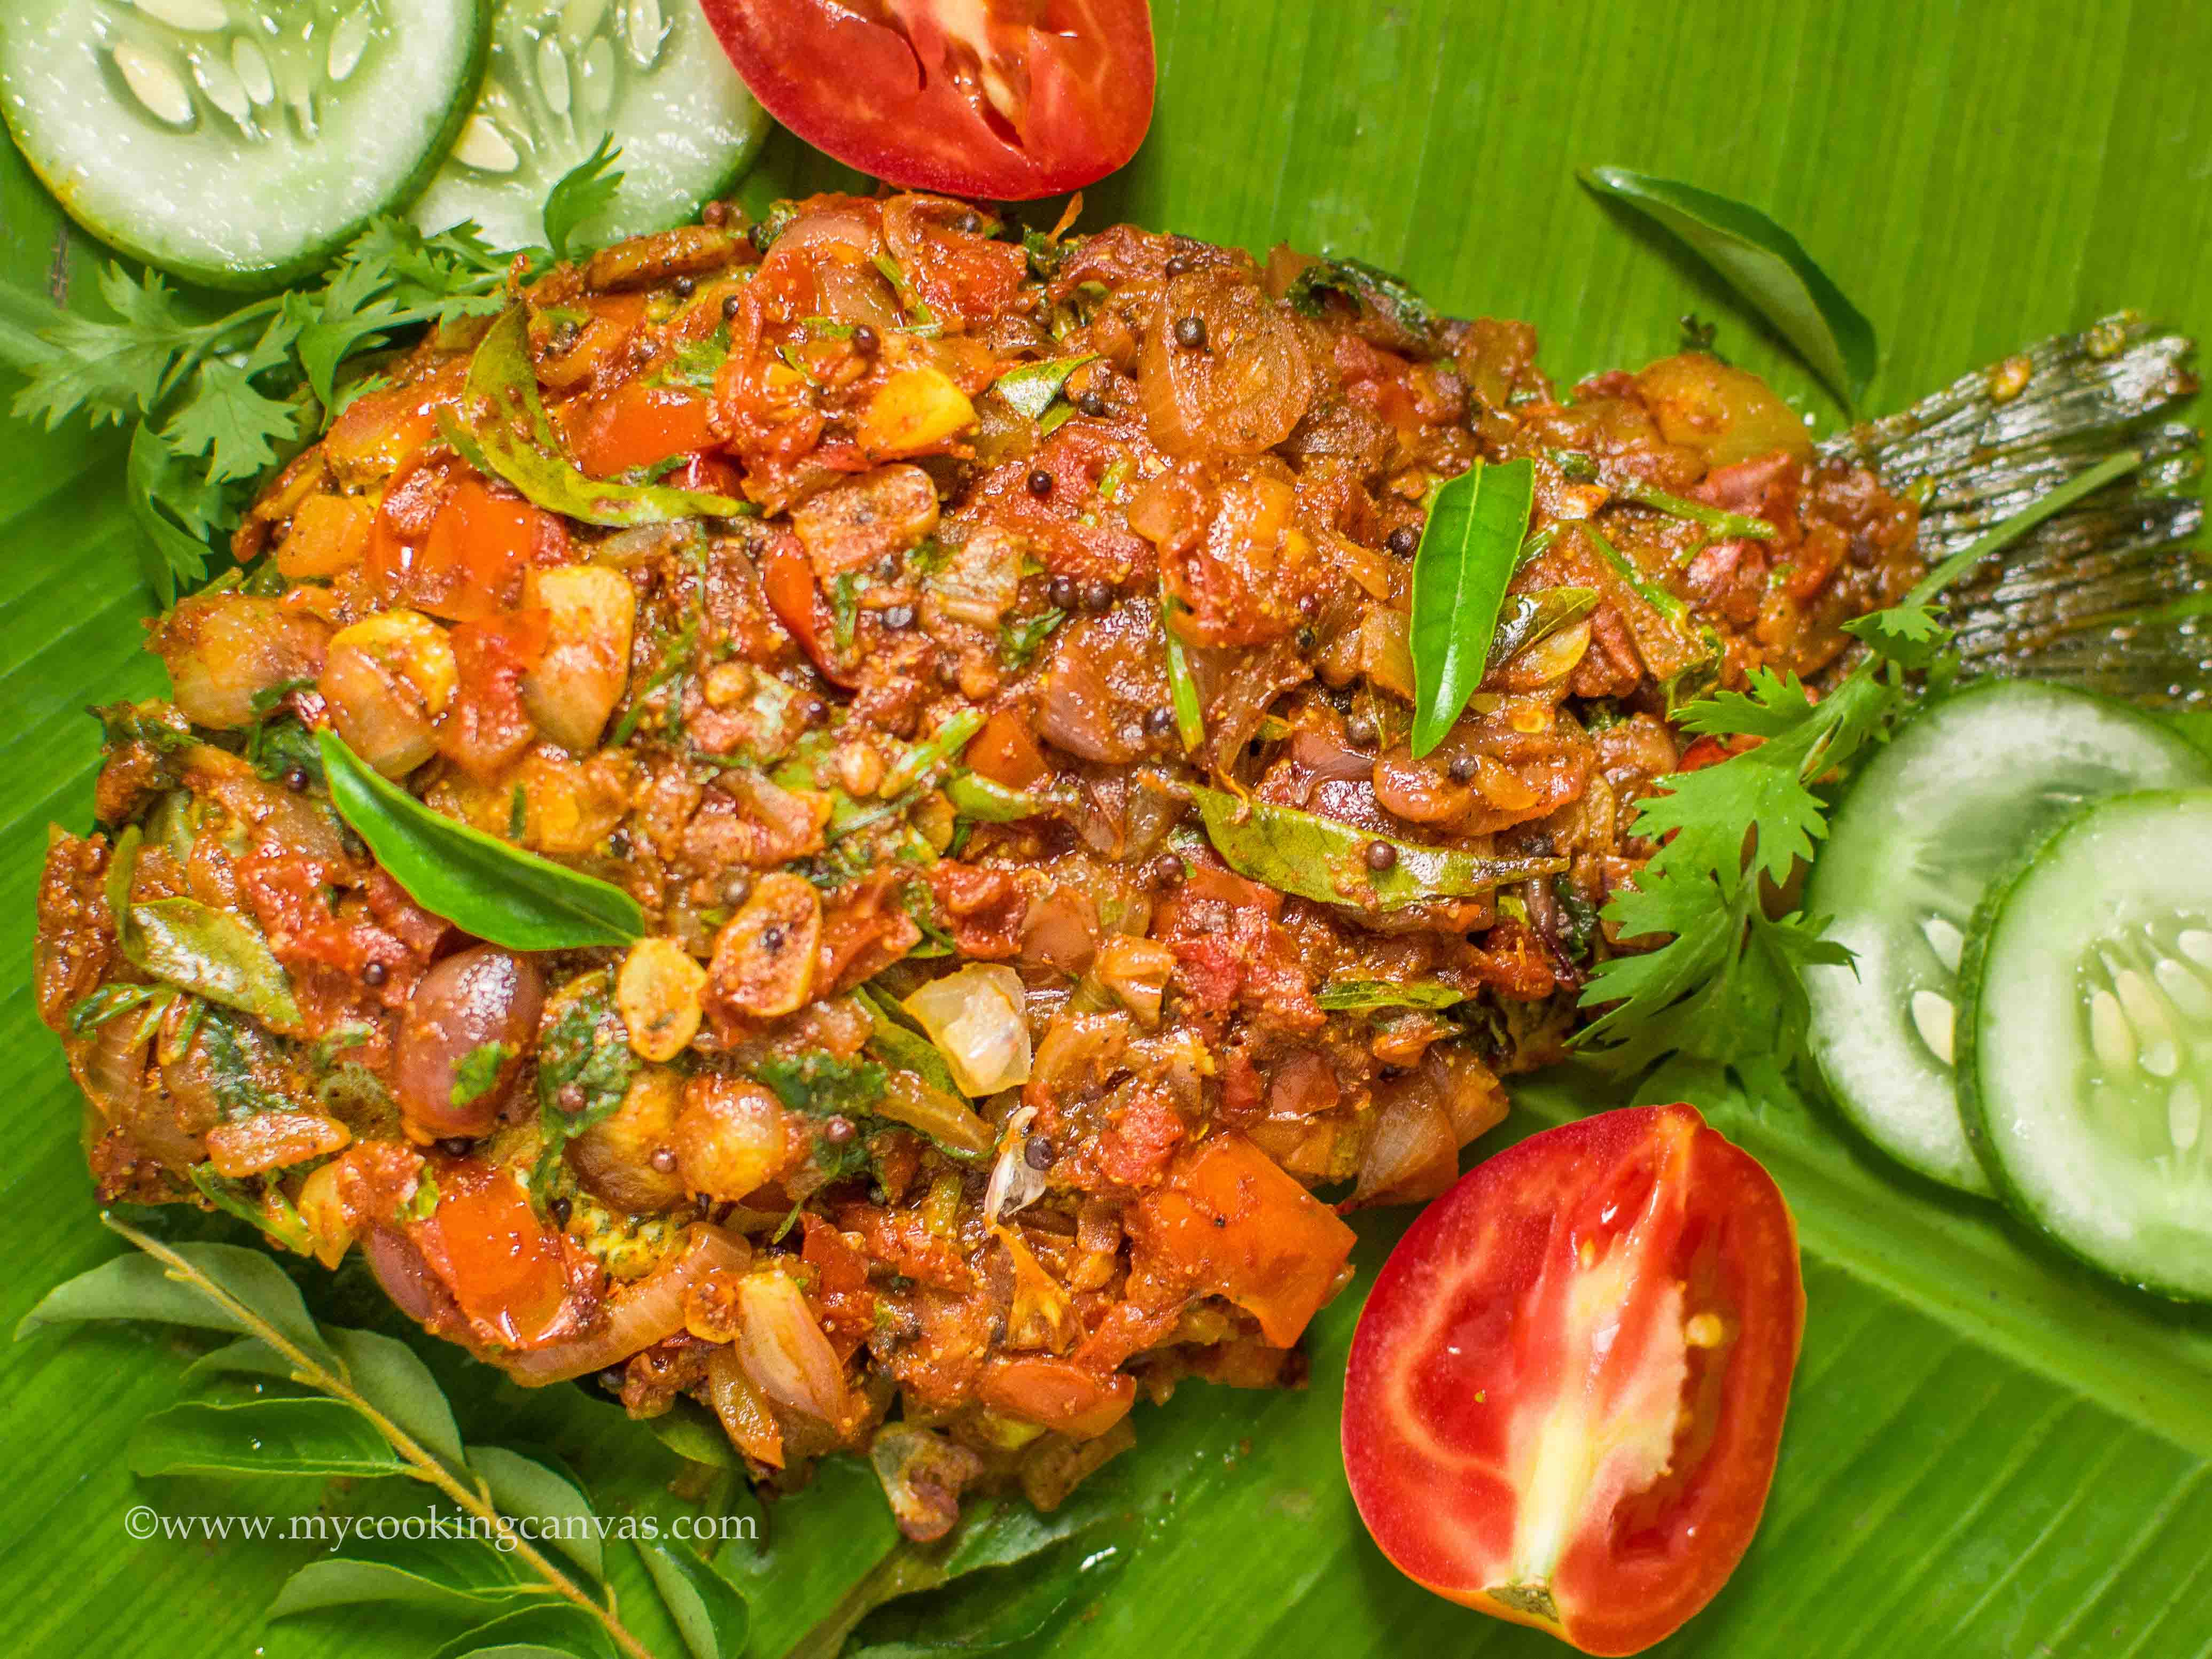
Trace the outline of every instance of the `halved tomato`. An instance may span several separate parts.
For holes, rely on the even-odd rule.
[[[1595,1655],[1635,1654],[1678,1628],[1716,1595],[1750,1543],[1771,1483],[1803,1322],[1803,1296],[1792,1218],[1770,1176],[1683,1103],[1607,1112],[1531,1137],[1467,1174],[1416,1220],[1383,1267],[1359,1321],[1348,1364],[1341,1440],[1351,1490],[1367,1528],[1393,1564],[1429,1589],[1482,1612],[1546,1630]]]
[[[702,0],[706,15],[740,75],[769,112],[800,137],[841,161],[893,185],[996,200],[1030,199],[1078,189],[1118,168],[1134,154],[1152,119],[1156,70],[1146,0]]]

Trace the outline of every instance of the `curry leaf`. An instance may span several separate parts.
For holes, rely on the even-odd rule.
[[[1401,841],[1305,811],[1193,784],[1188,787],[1214,848],[1235,872],[1283,891],[1315,900],[1371,910],[1392,910],[1431,902],[1476,896],[1504,884],[1557,873],[1568,865],[1557,858],[1498,858]],[[1377,848],[1388,853],[1387,862],[1375,854]]]
[[[526,311],[515,306],[489,328],[471,361],[464,395],[464,420],[446,428],[446,434],[478,469],[498,476],[538,507],[591,525],[634,526],[703,516],[730,517],[752,513],[750,504],[716,493],[591,478],[568,457],[546,415],[529,353]]]
[[[1533,506],[1534,463],[1525,459],[1493,466],[1479,459],[1468,471],[1443,482],[1434,492],[1414,561],[1409,641],[1416,689],[1411,750],[1418,757],[1432,750],[1448,733],[1483,678],[1506,588],[1516,570]]]
[[[529,1523],[529,1536],[554,1545],[598,1579],[605,1577],[605,1565],[598,1522],[588,1499],[572,1479],[537,1460],[499,1446],[472,1446],[466,1452],[467,1465],[483,1481],[500,1510]]]
[[[1503,605],[1486,659],[1486,668],[1495,668],[1511,659],[1516,654],[1574,625],[1595,609],[1600,596],[1594,589],[1565,586],[1508,596]]]
[[[1097,358],[1095,352],[1079,356],[1024,364],[1006,372],[994,381],[993,389],[1019,413],[1033,420],[1042,418],[1060,392],[1074,369]]]
[[[520,951],[626,945],[645,936],[645,921],[636,901],[618,887],[519,848],[433,811],[362,763],[335,732],[325,731],[318,738],[333,805],[396,881],[427,909],[479,938]]]
[[[499,1617],[438,1649],[432,1659],[613,1659],[614,1651],[601,1625],[570,1607],[544,1606],[524,1609]]]
[[[312,1560],[285,1582],[268,1612],[271,1619],[334,1607],[377,1603],[410,1605],[441,1611],[475,1611],[524,1595],[544,1595],[544,1587],[520,1577],[509,1568],[505,1556],[489,1549],[444,1547],[424,1541],[376,1542],[373,1559],[352,1555]]]
[[[129,1465],[137,1474],[283,1474],[365,1477],[403,1474],[408,1467],[361,1414],[344,1404],[324,1398],[252,1399],[237,1403],[191,1401],[155,1414],[142,1424],[130,1443]]]
[[[1681,240],[1759,312],[1792,344],[1848,408],[1856,409],[1876,367],[1877,348],[1874,328],[1788,231],[1759,210],[1688,185],[1609,166],[1588,168],[1580,176],[1591,189],[1634,207]]]
[[[1316,994],[1316,1002],[1327,1011],[1364,1012],[1393,1008],[1443,1009],[1468,1000],[1468,994],[1456,987],[1438,981],[1419,981],[1403,982],[1352,980],[1331,982]]]
[[[693,1659],[735,1659],[746,1649],[749,1620],[746,1603],[727,1580],[716,1572],[688,1546],[647,1540],[639,1545],[647,1568]]]
[[[336,1369],[339,1360],[310,1318],[296,1286],[275,1262],[258,1250],[226,1244],[194,1243],[174,1246],[172,1252],[199,1283],[146,1254],[118,1257],[55,1287],[27,1314],[16,1328],[18,1339],[43,1326],[93,1320],[143,1319],[253,1336],[264,1325],[316,1360]]]
[[[460,1435],[446,1397],[422,1360],[404,1343],[374,1332],[344,1328],[325,1328],[325,1334],[343,1359],[353,1389],[366,1401],[425,1449],[458,1464],[464,1457]]]
[[[726,1435],[709,1411],[687,1396],[677,1395],[669,1411],[645,1420],[645,1426],[666,1447],[689,1462],[719,1468],[737,1468],[740,1462]]]
[[[301,1016],[290,992],[289,977],[259,932],[239,917],[188,897],[175,897],[130,905],[120,938],[125,955],[137,965],[170,985],[258,1018],[273,1026],[298,1028]]]

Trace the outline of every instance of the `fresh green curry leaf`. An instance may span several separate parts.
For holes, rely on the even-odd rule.
[[[1874,328],[1790,233],[1760,210],[1694,186],[1612,166],[1589,167],[1580,175],[1589,188],[1640,210],[1683,241],[1762,314],[1791,343],[1849,409],[1856,409],[1876,368],[1877,349]]]
[[[594,1512],[579,1482],[563,1469],[554,1468],[543,1460],[498,1446],[472,1446],[465,1452],[468,1468],[483,1480],[501,1512],[530,1522],[532,1534],[550,1542],[597,1579],[605,1578],[605,1565],[600,1531],[594,1524]]]
[[[521,951],[628,945],[646,934],[645,919],[635,900],[618,887],[533,854],[436,812],[362,763],[333,732],[324,731],[319,740],[333,805],[394,879],[427,909],[483,939]]]
[[[639,1547],[651,1577],[693,1659],[737,1659],[745,1650],[749,1622],[747,1605],[732,1585],[686,1544],[642,1541]]]
[[[1409,641],[1416,692],[1411,750],[1417,758],[1434,750],[1451,729],[1485,674],[1507,586],[1516,569],[1533,505],[1534,463],[1525,459],[1496,465],[1478,459],[1468,471],[1442,483],[1433,493],[1413,566]]]
[[[1553,874],[1567,866],[1557,858],[1497,858],[1401,841],[1299,810],[1194,785],[1188,787],[1215,850],[1238,873],[1280,890],[1321,902],[1388,911],[1427,902],[1477,896],[1504,884]]]
[[[136,1474],[288,1474],[364,1477],[401,1474],[406,1467],[384,1438],[354,1408],[333,1400],[318,1398],[253,1399],[238,1403],[194,1401],[173,1407],[145,1420],[132,1437],[127,1456]]]
[[[994,383],[994,388],[1016,411],[1033,420],[1041,419],[1060,395],[1073,370],[1097,358],[1095,352],[1024,364],[1004,373]]]
[[[635,526],[698,517],[730,517],[750,514],[750,504],[716,493],[591,478],[568,455],[546,415],[529,352],[526,312],[514,306],[489,328],[471,361],[464,396],[464,417],[447,432],[462,439],[464,453],[482,469],[500,477],[538,507],[586,523],[610,526]]]
[[[483,1608],[543,1593],[538,1585],[515,1574],[502,1554],[486,1549],[457,1549],[428,1542],[400,1540],[376,1544],[374,1559],[349,1555],[313,1559],[286,1581],[267,1613],[271,1620],[330,1607],[386,1604],[483,1615]]]

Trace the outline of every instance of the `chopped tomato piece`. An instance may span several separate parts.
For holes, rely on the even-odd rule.
[[[1792,1220],[1778,1189],[1759,1164],[1680,1104],[1607,1112],[1528,1139],[1466,1175],[1415,1221],[1380,1273],[1361,1317],[1348,1362],[1342,1433],[1346,1473],[1364,1521],[1387,1556],[1415,1581],[1465,1606],[1546,1630],[1595,1655],[1631,1655],[1666,1637],[1707,1603],[1736,1566],[1759,1522],[1775,1465],[1805,1310]]]
[[[977,1390],[985,1402],[1006,1414],[1045,1425],[1077,1440],[1092,1439],[1106,1432],[1127,1414],[1135,1399],[1135,1380],[1118,1374],[1103,1376],[1069,1360],[1042,1356],[997,1358],[984,1368]]]
[[[569,1284],[558,1237],[539,1221],[523,1188],[507,1170],[467,1159],[433,1160],[427,1176],[436,1182],[437,1201],[429,1216],[410,1225],[409,1237],[473,1326],[507,1347],[526,1348],[556,1334],[565,1313]]]
[[[1112,172],[1133,156],[1152,118],[1156,69],[1146,0],[890,0],[860,9],[831,0],[702,0],[707,16],[750,89],[782,125],[835,158],[894,184],[1001,200],[1031,199],[1079,188]]]
[[[1136,1253],[1136,1272],[1166,1284],[1182,1282],[1225,1298],[1255,1316],[1271,1346],[1285,1348],[1296,1342],[1314,1314],[1335,1294],[1355,1237],[1342,1220],[1239,1133],[1224,1131],[1182,1150],[1170,1165],[1161,1187],[1147,1194],[1134,1208],[1130,1227]]]
[[[536,738],[538,731],[522,702],[520,682],[544,657],[550,636],[548,612],[532,608],[458,625],[449,635],[458,667],[458,689],[435,736],[440,751],[479,780],[489,781],[523,754]]]
[[[676,389],[649,386],[635,380],[626,381],[611,392],[579,405],[567,425],[574,454],[580,469],[595,477],[609,477],[707,449],[717,441],[711,422],[711,401],[704,395]]]
[[[970,742],[963,757],[966,766],[983,778],[1012,790],[1027,790],[1047,777],[1050,769],[1023,710],[1009,707],[993,714]]]
[[[558,522],[519,496],[495,490],[471,477],[456,484],[442,500],[410,575],[410,591],[420,610],[457,621],[491,616],[514,601],[525,568],[538,556],[543,543],[556,536],[566,538]]]

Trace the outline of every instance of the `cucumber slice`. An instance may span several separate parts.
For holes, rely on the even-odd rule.
[[[416,207],[416,223],[429,233],[471,219],[497,248],[512,249],[545,244],[542,210],[550,188],[610,135],[620,149],[623,184],[611,209],[580,228],[581,237],[596,244],[672,227],[694,216],[705,202],[725,192],[750,162],[772,124],[733,70],[696,0],[501,0],[484,92],[440,173]]]
[[[1987,680],[1932,701],[1865,767],[1832,818],[1829,842],[1816,860],[1806,890],[1807,913],[1833,918],[1825,935],[1853,951],[1856,968],[1811,968],[1804,975],[1811,1006],[1810,1048],[1830,1090],[1845,1113],[1874,1142],[1909,1167],[1942,1183],[1983,1194],[1992,1190],[1961,1126],[1954,1077],[1958,969],[1965,931],[1987,885],[2081,802],[2130,790],[2212,785],[2212,759],[2131,708],[2087,694],[2028,682]]]
[[[2017,876],[1994,887],[1975,918],[1960,975],[1969,991],[1960,1012],[1960,1098],[1968,1131],[2008,1203],[2067,1249],[2106,1273],[2154,1292],[2181,1299],[2212,1300],[2212,791],[2125,795],[2089,807],[2059,830]]]
[[[377,214],[408,204],[442,159],[479,87],[491,29],[487,0],[11,0],[0,21],[0,106],[20,149],[64,208],[100,240],[190,281],[236,289],[270,286],[312,273]]]

